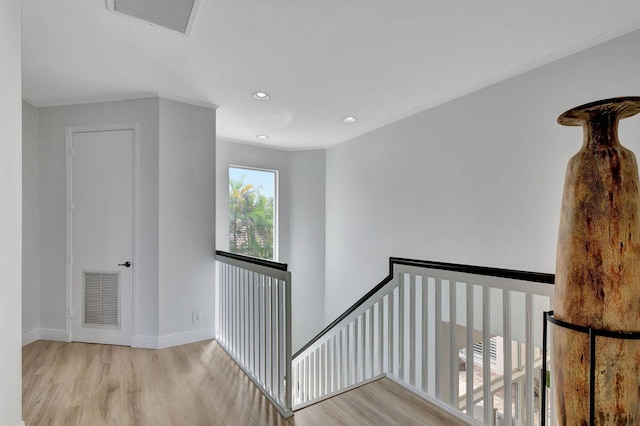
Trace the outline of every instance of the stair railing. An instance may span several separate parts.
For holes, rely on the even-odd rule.
[[[286,379],[291,377],[291,275],[286,264],[249,257],[216,250],[217,279],[215,292],[217,318],[216,325],[216,340],[276,408],[284,418],[292,416],[291,381]]]
[[[293,356],[293,408],[299,409],[382,376],[393,379],[471,424],[498,425],[502,424],[533,425],[544,414],[555,420],[552,407],[549,413],[540,413],[538,398],[541,392],[550,392],[539,387],[543,312],[552,307],[554,275],[396,258],[390,258],[390,275]]]

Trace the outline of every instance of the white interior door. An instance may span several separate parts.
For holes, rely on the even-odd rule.
[[[132,325],[133,265],[134,205],[134,130],[107,131],[75,132],[71,136],[70,163],[70,190],[71,238],[70,259],[72,303],[71,318],[71,339],[77,341],[131,346]]]

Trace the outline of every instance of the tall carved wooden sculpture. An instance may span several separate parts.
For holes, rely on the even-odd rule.
[[[584,130],[583,147],[568,163],[562,203],[557,255],[554,312],[556,319],[577,325],[618,332],[640,332],[640,201],[638,171],[635,155],[619,143],[617,135],[618,120],[640,113],[640,97],[625,97],[595,102],[571,109],[560,116],[557,121],[562,125],[582,126]],[[595,362],[595,423],[601,425],[640,425],[640,341],[598,337],[595,360],[590,360],[588,335],[560,327],[553,327],[553,381],[556,387],[556,404],[558,420],[561,425],[589,425],[589,362]]]

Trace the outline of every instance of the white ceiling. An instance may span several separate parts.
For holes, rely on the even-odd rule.
[[[552,0],[527,1],[495,0],[202,0],[189,36],[107,11],[105,0],[23,0],[23,95],[37,106],[45,106],[157,95],[205,105],[218,104],[217,132],[220,137],[257,143],[256,134],[269,135],[268,145],[289,148],[327,147],[540,65],[640,27],[640,1]],[[258,90],[272,94],[269,101],[256,101],[251,95]],[[341,119],[349,114],[358,117],[358,122],[347,124]]]

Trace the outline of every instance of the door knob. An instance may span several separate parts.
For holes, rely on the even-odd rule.
[[[131,266],[131,262],[130,261],[126,261],[125,263],[118,264],[118,266],[124,266],[128,268]]]

